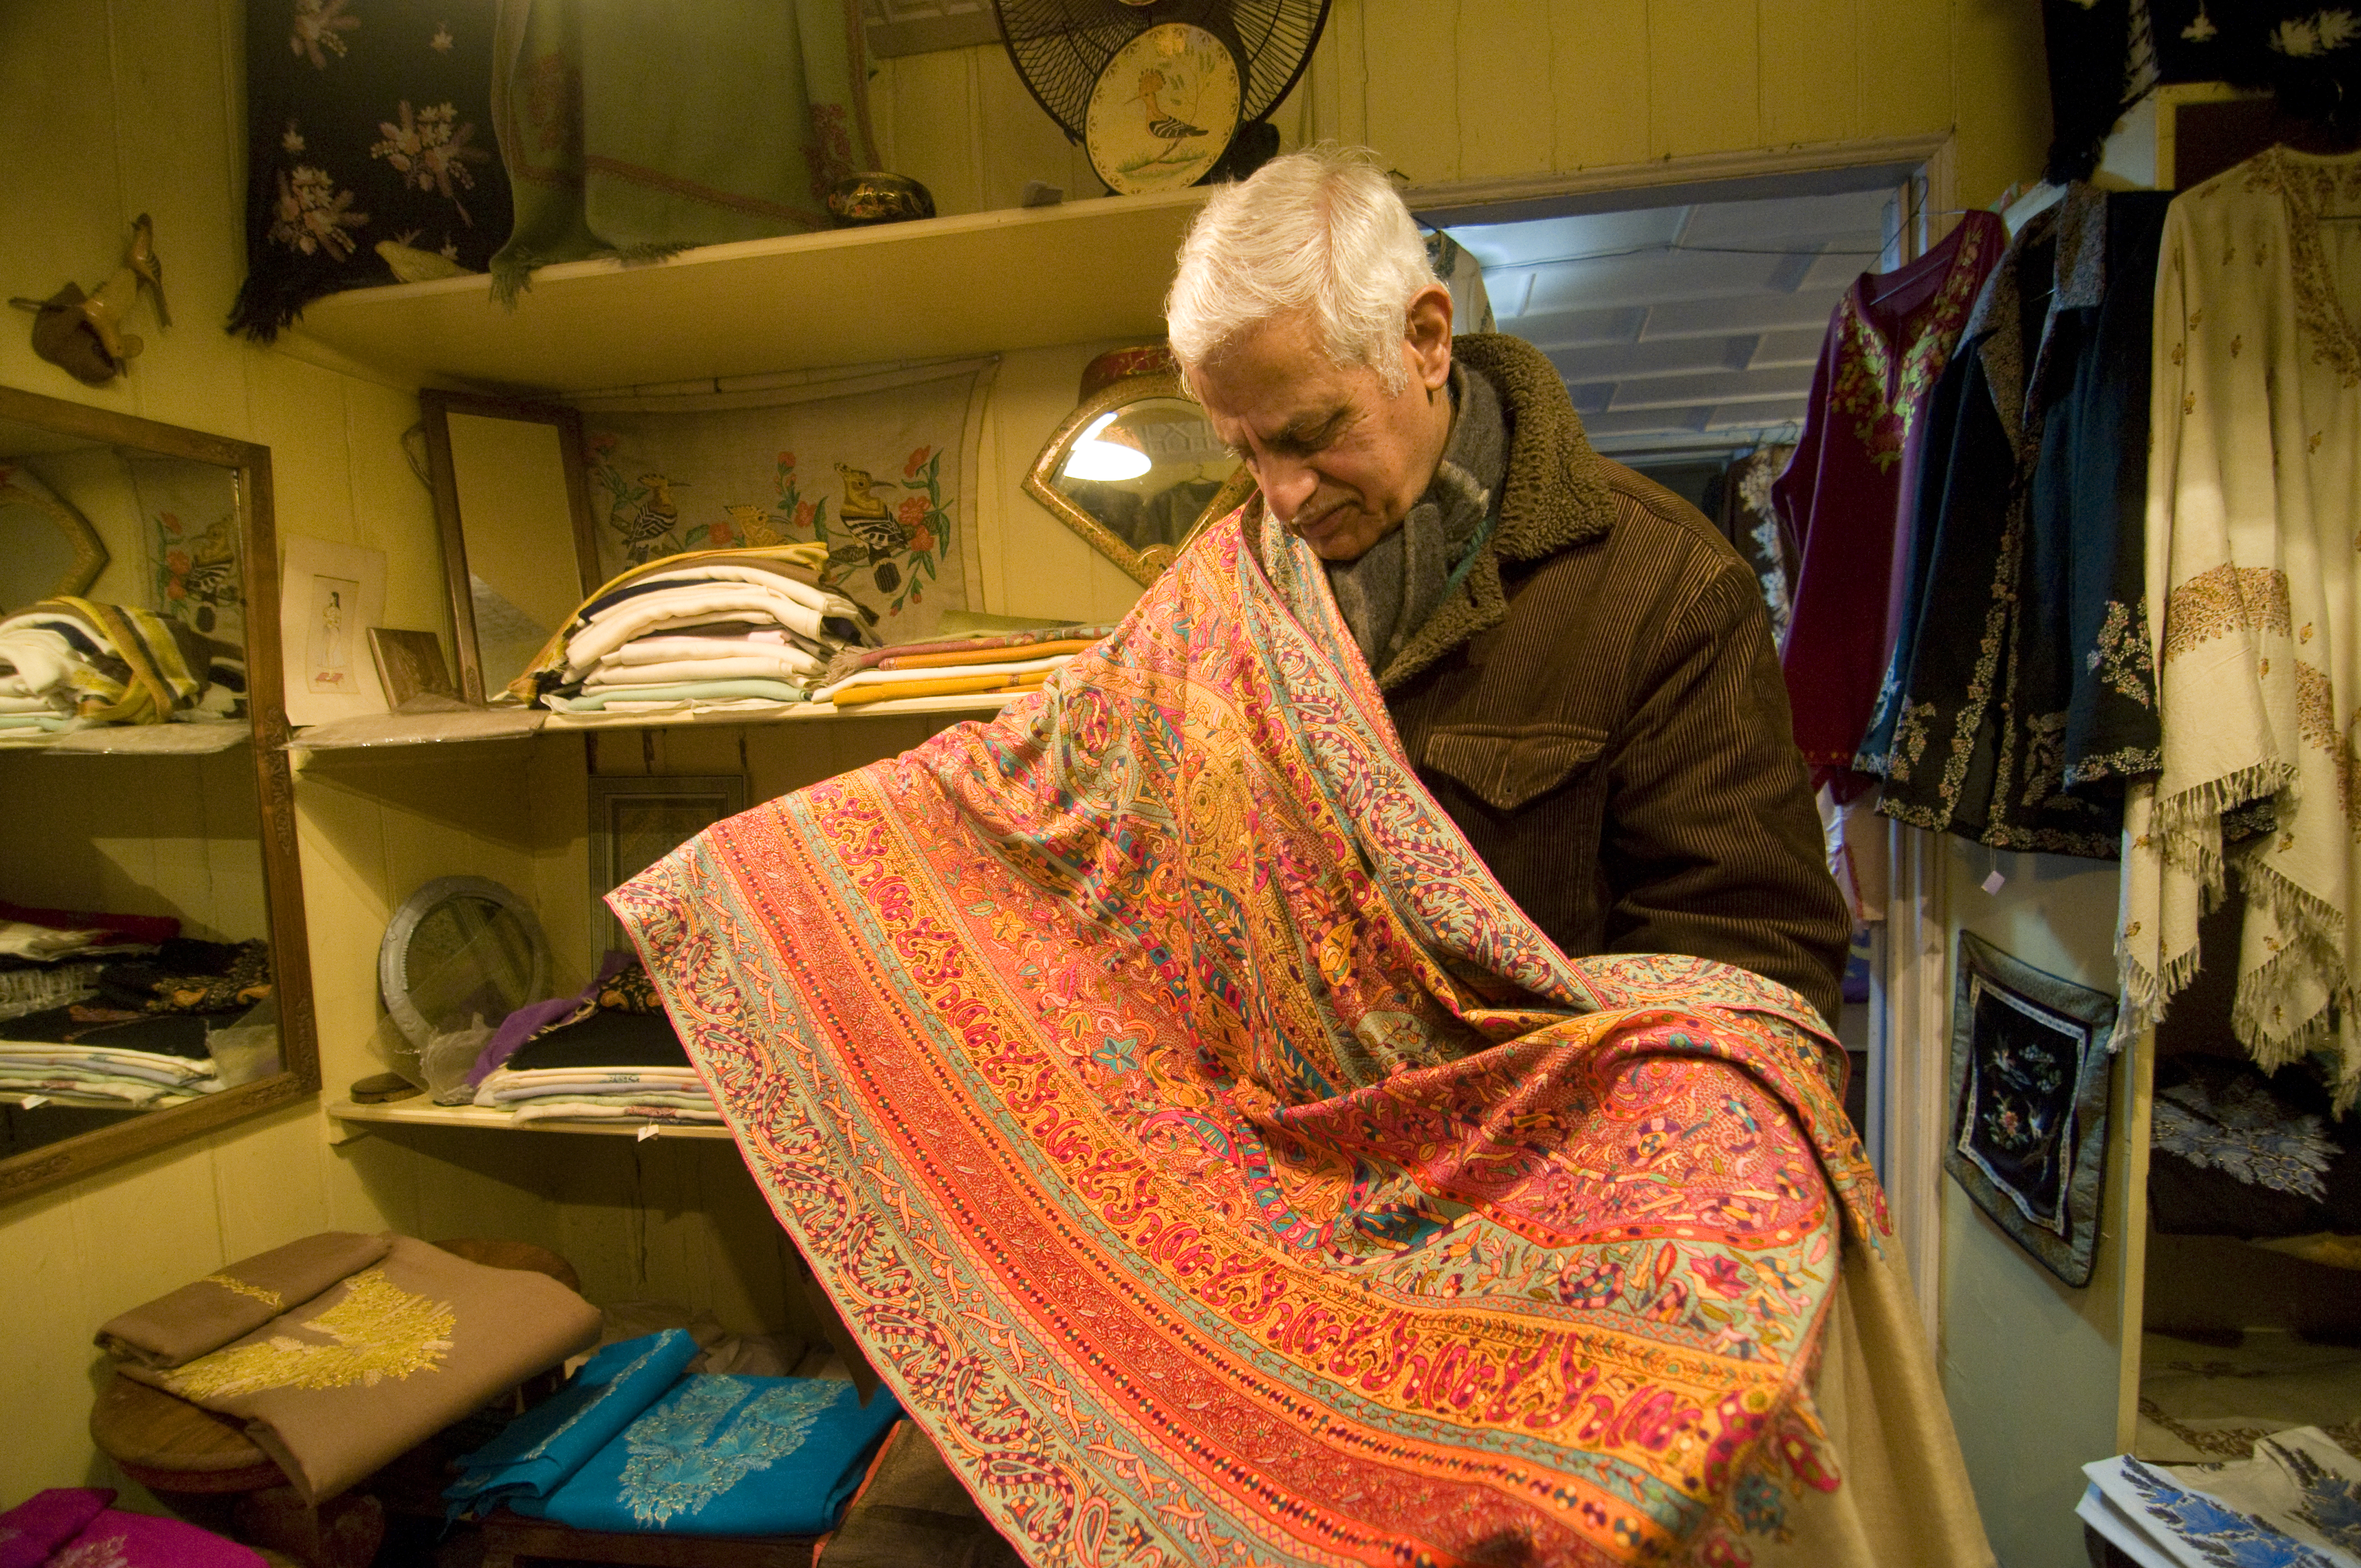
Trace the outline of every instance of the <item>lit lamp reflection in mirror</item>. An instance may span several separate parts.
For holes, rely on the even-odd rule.
[[[1169,357],[1157,351],[1122,350],[1096,361],[1084,378],[1084,400],[1047,443],[1025,485],[1028,493],[1141,584],[1150,583],[1200,532],[1237,507],[1253,491],[1251,479],[1218,439],[1198,406],[1184,395]],[[1104,379],[1095,373],[1110,363],[1133,372]]]

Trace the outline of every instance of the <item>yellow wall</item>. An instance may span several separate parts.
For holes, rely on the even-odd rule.
[[[2010,0],[1339,0],[1307,84],[1281,119],[1290,141],[1323,135],[1372,142],[1418,183],[1543,174],[1687,154],[1959,128],[1960,192],[1973,203],[2032,170],[2046,135],[2034,7]],[[782,1247],[725,1146],[523,1135],[398,1134],[341,1143],[317,1109],[297,1106],[0,1211],[0,1404],[15,1420],[0,1455],[0,1503],[51,1484],[118,1484],[82,1428],[99,1365],[88,1336],[109,1313],[251,1252],[326,1226],[525,1236],[567,1251],[595,1298],[670,1293],[743,1325],[796,1323]],[[447,629],[431,508],[398,443],[418,413],[409,389],[339,375],[229,339],[219,330],[242,272],[241,5],[231,0],[11,0],[0,7],[0,292],[39,295],[111,269],[131,215],[152,213],[176,317],[125,382],[93,390],[32,357],[23,332],[0,326],[0,382],[268,444],[276,466],[279,530],[386,551],[390,624]],[[341,763],[308,769],[297,793],[325,1080],[333,1091],[371,1069],[374,947],[397,900],[427,876],[468,871],[533,889],[569,952],[584,953],[581,764],[565,741],[541,741],[435,763]],[[886,163],[926,180],[947,213],[1009,203],[1027,178],[1090,193],[1086,167],[1036,109],[995,49],[884,61],[874,91]],[[1017,482],[1072,393],[1093,345],[1012,355],[1003,366],[987,429],[982,505],[987,609],[1099,617],[1119,612],[1135,590],[1021,496]],[[774,757],[781,731],[750,743],[758,783],[780,788],[897,741],[847,725],[818,750]],[[601,770],[704,771],[719,737],[683,737],[598,760]]]
[[[1305,81],[1274,117],[1289,145],[1325,137],[1373,146],[1416,187],[1589,170],[1678,157],[1958,131],[1959,197],[1984,204],[2011,181],[2035,177],[2048,132],[2037,7],[2018,0],[1336,0]],[[1013,204],[1028,179],[1062,186],[1070,196],[1101,193],[1083,157],[1040,111],[997,45],[877,61],[872,109],[884,162],[927,183],[946,214]]]

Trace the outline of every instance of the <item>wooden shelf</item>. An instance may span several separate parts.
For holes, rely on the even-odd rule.
[[[437,1106],[422,1098],[384,1103],[361,1104],[348,1101],[331,1101],[326,1108],[331,1117],[345,1123],[465,1128],[482,1131],[518,1133],[538,1132],[636,1137],[651,1127],[659,1137],[727,1141],[732,1135],[722,1125],[661,1123],[537,1120],[520,1123],[511,1113],[476,1106]]]
[[[143,725],[104,725],[62,733],[45,740],[12,739],[0,742],[7,750],[44,755],[132,755],[150,757],[214,755],[227,751],[246,743],[251,737],[247,724],[241,720]]]
[[[866,718],[945,714],[991,717],[1018,693],[983,693],[889,700],[840,709],[829,704],[782,705],[767,711],[716,710],[680,713],[602,716],[512,708],[441,714],[363,716],[297,731],[286,743],[286,750],[319,754],[522,740],[542,732],[664,729],[686,727],[766,726],[784,723],[852,722]]]
[[[1162,301],[1182,231],[1207,193],[1195,190],[1116,197],[701,247],[658,263],[566,262],[540,269],[512,312],[492,302],[486,276],[351,291],[318,299],[278,344],[287,353],[339,369],[364,367],[407,386],[453,382],[566,393],[757,378],[829,367],[964,356],[1099,339],[1162,336]]]

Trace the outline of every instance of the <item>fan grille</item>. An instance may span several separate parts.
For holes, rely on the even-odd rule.
[[[1331,0],[1158,0],[1143,5],[1125,0],[994,0],[1007,51],[1028,89],[1071,140],[1082,140],[1090,96],[1101,73],[1117,50],[1148,27],[1168,22],[1186,22],[1203,27],[1227,41],[1241,64],[1241,120],[1259,119],[1276,106],[1300,76],[1323,27]]]

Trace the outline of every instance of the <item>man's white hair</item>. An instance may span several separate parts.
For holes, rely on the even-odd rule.
[[[1407,337],[1411,298],[1437,280],[1415,222],[1371,151],[1323,144],[1271,160],[1245,181],[1218,187],[1184,237],[1165,309],[1170,349],[1185,372],[1192,372],[1236,335],[1275,317],[1307,313],[1329,357],[1339,366],[1369,366],[1388,393],[1399,393],[1408,378],[1399,346]]]

